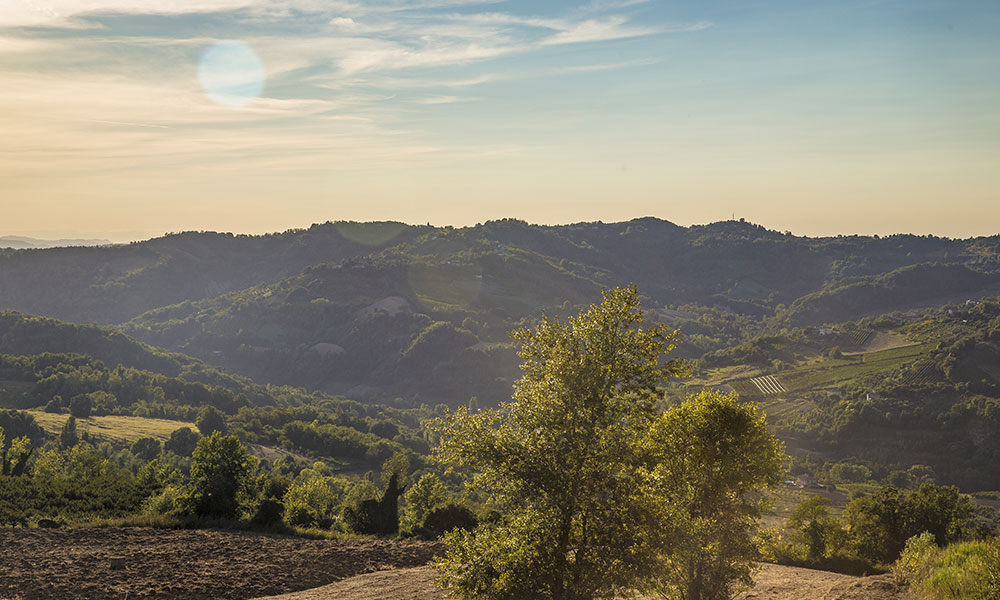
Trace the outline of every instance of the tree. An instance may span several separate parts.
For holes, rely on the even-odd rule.
[[[756,540],[761,516],[766,506],[759,490],[779,483],[783,470],[784,454],[782,446],[767,429],[764,415],[755,404],[740,402],[735,395],[722,395],[714,391],[705,391],[670,409],[653,425],[653,437],[658,463],[654,472],[655,480],[680,482],[679,490],[668,490],[667,497],[684,508],[678,534],[663,561],[663,571],[653,583],[654,589],[669,598],[680,600],[720,600],[732,598],[740,587],[749,585],[759,551]]]
[[[93,408],[93,402],[90,396],[86,395],[78,395],[70,400],[70,407],[69,407],[71,415],[78,418],[85,418],[89,417]]]
[[[807,547],[808,558],[815,561],[827,555],[829,550],[838,544],[843,533],[839,522],[829,514],[830,500],[822,496],[814,495],[802,501],[792,512],[788,519],[786,526],[790,529],[797,531],[804,539]]]
[[[0,474],[18,476],[24,474],[29,459],[33,453],[34,449],[31,445],[30,440],[27,436],[22,436],[12,439],[9,447],[6,446],[6,438],[4,428],[0,426]]]
[[[850,483],[863,482],[869,480],[872,475],[871,471],[867,466],[848,463],[837,463],[830,468],[829,472],[829,476],[832,481],[836,483]]]
[[[398,472],[392,472],[385,488],[378,498],[362,500],[355,506],[347,506],[344,511],[344,520],[351,529],[358,533],[381,535],[394,535],[399,531],[398,500],[406,488],[399,483],[400,476]]]
[[[169,451],[181,456],[190,456],[194,451],[199,440],[199,434],[188,427],[182,427],[172,432],[169,439],[163,444],[164,451]]]
[[[221,411],[213,406],[205,406],[200,410],[195,422],[200,433],[204,436],[208,436],[217,431],[225,433],[226,427],[225,414]]]
[[[942,545],[960,539],[972,513],[972,504],[969,498],[960,495],[957,488],[950,486],[939,486],[925,481],[917,490],[907,493],[890,486],[883,486],[871,495],[856,498],[849,503],[844,514],[850,536],[856,546],[859,555],[872,561],[887,564],[897,559],[904,547],[907,539],[926,531],[933,534],[938,543]]]
[[[133,443],[131,447],[131,452],[135,455],[147,461],[153,461],[160,453],[162,445],[158,439],[151,437],[144,437]]]
[[[181,501],[184,511],[199,516],[207,516],[231,519],[239,516],[241,504],[248,494],[256,461],[234,435],[224,435],[217,431],[199,440],[192,457],[190,482]]]
[[[317,462],[310,468],[304,469],[289,487],[283,497],[283,503],[285,507],[285,520],[291,525],[328,528],[334,523],[341,505],[341,499],[347,491],[347,484],[345,480],[328,476],[328,471],[323,463]]]
[[[448,490],[436,475],[432,473],[426,473],[415,484],[411,485],[404,495],[405,504],[401,515],[400,528],[404,533],[411,534],[416,533],[432,510],[446,504],[449,499]]]
[[[60,435],[60,446],[64,449],[72,447],[78,444],[80,440],[77,429],[77,422],[75,417],[71,415],[61,430]]]
[[[637,290],[632,288],[607,290],[601,303],[564,322],[546,316],[537,328],[515,331],[524,374],[516,384],[512,402],[473,415],[463,407],[433,425],[442,440],[435,452],[439,461],[473,471],[471,486],[489,498],[500,517],[483,521],[472,531],[456,530],[446,535],[447,554],[438,564],[442,583],[460,598],[584,600],[612,595],[638,587],[664,591],[689,590],[683,575],[664,564],[704,565],[715,551],[728,552],[709,566],[744,558],[758,505],[744,495],[779,477],[781,452],[756,409],[717,394],[701,395],[659,416],[657,385],[688,371],[678,359],[662,360],[674,347],[675,333],[660,325],[644,328]],[[714,510],[730,511],[722,531],[711,528]],[[697,534],[683,535],[683,527],[693,523],[703,527]],[[726,545],[719,535],[732,532],[736,544]],[[699,419],[692,427],[680,427],[688,417]],[[697,600],[712,597],[706,594],[675,597]],[[739,453],[720,457],[719,447]],[[682,548],[671,542],[676,538],[692,545]],[[693,545],[711,543],[700,554]]]

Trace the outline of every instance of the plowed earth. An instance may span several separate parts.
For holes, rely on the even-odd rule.
[[[379,570],[406,568],[426,564],[439,550],[438,544],[373,540],[317,540],[244,532],[165,530],[142,528],[98,528],[62,530],[28,529],[0,529],[0,599],[43,600],[136,600],[141,599],[174,600],[242,600],[315,588],[353,576]],[[125,558],[126,569],[111,569],[112,557]]]

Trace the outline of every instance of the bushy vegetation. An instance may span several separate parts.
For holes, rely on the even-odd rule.
[[[921,545],[929,541],[935,547],[983,536],[989,540],[993,535],[973,527],[974,504],[969,497],[959,494],[957,488],[925,482],[916,489],[908,491],[886,486],[879,487],[872,494],[860,494],[848,503],[841,517],[834,516],[830,499],[819,495],[808,496],[790,513],[782,532],[772,532],[767,538],[765,556],[773,562],[843,572],[858,575],[891,568],[896,571],[916,568],[911,547],[919,538]]]
[[[901,556],[893,567],[893,571],[899,578],[908,583],[916,596],[930,600],[991,600],[1000,597],[1000,539],[956,543],[940,549],[932,533],[927,532],[909,539]]]

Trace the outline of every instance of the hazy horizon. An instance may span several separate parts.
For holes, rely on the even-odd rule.
[[[851,0],[837,3],[782,1],[763,3],[716,0],[693,4],[654,0],[527,1],[523,0],[13,0],[0,5],[0,124],[0,183],[5,233],[38,237],[107,237],[118,242],[186,229],[267,233],[335,219],[467,225],[508,215],[539,223],[624,220],[650,214],[685,225],[739,217],[800,235],[925,233],[953,237],[991,235],[1000,221],[1000,84],[994,75],[1000,68],[1000,3],[977,0],[958,4],[941,0]]]
[[[625,219],[596,219],[559,222],[536,222],[516,216],[508,216],[461,224],[453,223],[411,222],[398,219],[376,219],[361,221],[354,219],[328,219],[281,228],[252,231],[241,231],[223,228],[209,228],[199,227],[153,232],[117,232],[113,231],[76,233],[65,232],[26,234],[0,230],[0,239],[21,237],[44,242],[69,240],[78,241],[102,241],[118,244],[145,241],[170,235],[189,232],[258,235],[278,234],[294,230],[303,230],[315,225],[331,222],[347,221],[362,222],[399,222],[410,226],[429,225],[435,227],[445,227],[450,226],[458,228],[473,227],[488,221],[509,218],[523,220],[531,225],[554,226],[564,226],[592,222],[617,223],[650,217],[667,221],[682,227],[703,226],[735,220],[733,215],[723,219],[703,222],[681,223],[667,218],[650,215],[638,215]],[[960,236],[941,234],[929,231],[919,232],[912,231],[858,232],[846,231],[822,234],[806,233],[787,229],[735,215],[735,219],[762,226],[768,230],[782,232],[788,231],[795,236],[813,238],[818,238],[856,235],[860,236],[923,235],[931,235],[942,238],[965,239],[1000,235],[1000,231],[979,235],[968,235]]]

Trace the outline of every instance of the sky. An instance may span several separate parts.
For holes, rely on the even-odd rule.
[[[332,220],[387,220],[460,226],[510,216],[541,224],[657,216],[682,225],[740,218],[801,235],[919,233],[961,237],[1000,234],[1000,3],[995,0],[589,0],[0,0],[0,234],[42,237],[99,237],[123,242],[186,229],[263,233]]]

